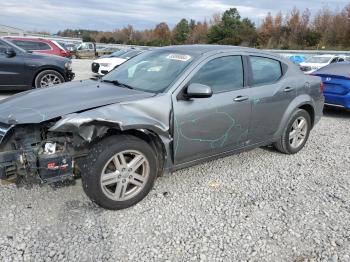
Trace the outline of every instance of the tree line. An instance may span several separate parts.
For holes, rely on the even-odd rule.
[[[323,8],[312,16],[308,9],[300,10],[296,8],[285,14],[279,12],[274,16],[269,12],[258,27],[248,18],[242,18],[236,8],[232,8],[221,14],[214,14],[210,20],[199,21],[183,19],[171,29],[166,22],[162,22],[156,25],[154,29],[137,30],[131,25],[110,32],[80,29],[76,30],[68,29],[58,32],[58,35],[69,37],[82,37],[83,41],[90,42],[126,44],[150,46],[162,46],[174,44],[221,44],[238,45],[262,48],[285,49],[340,49],[344,50],[350,48],[350,3],[341,10],[335,12],[328,8]]]

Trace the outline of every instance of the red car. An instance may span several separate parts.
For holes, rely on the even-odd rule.
[[[8,40],[25,50],[30,51],[47,54],[55,55],[65,57],[71,57],[71,56],[70,52],[63,47],[58,43],[55,41],[39,38],[30,38],[8,37],[4,37]]]

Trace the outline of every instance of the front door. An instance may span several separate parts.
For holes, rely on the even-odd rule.
[[[10,46],[0,40],[0,90],[3,88],[17,88],[25,86],[25,79],[23,78],[24,64],[23,58],[20,57],[21,54],[17,54],[13,57],[9,57],[5,52]]]
[[[244,146],[249,139],[249,128],[251,113],[251,103],[249,97],[249,89],[244,87],[244,74],[242,57],[237,55],[221,56],[209,59],[203,63],[197,71],[190,76],[190,80],[185,84],[184,90],[190,83],[197,83],[206,85],[212,87],[213,95],[209,98],[179,99],[179,96],[173,98],[174,118],[174,160],[176,165],[189,162],[235,149]]]

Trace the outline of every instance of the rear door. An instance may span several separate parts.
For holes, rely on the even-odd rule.
[[[298,84],[295,77],[289,78],[284,76],[282,64],[280,61],[270,57],[258,56],[249,56],[248,58],[250,66],[250,88],[252,91],[252,119],[250,131],[250,135],[253,143],[261,142],[271,138],[271,137],[277,130],[285,111],[290,103],[296,96],[296,88]]]
[[[5,53],[6,49],[11,47],[4,42],[0,40],[0,90],[5,89],[7,90],[12,88],[17,89],[25,87],[25,80],[23,76],[24,68],[24,61],[20,53],[15,54],[17,55],[9,58]]]
[[[325,75],[319,74],[317,75],[322,77],[322,81],[324,84],[324,89],[325,103],[337,105],[341,105],[347,107],[348,107],[348,103],[349,103],[345,96],[349,96],[350,90],[350,79],[345,76],[339,75]]]
[[[244,147],[249,139],[248,135],[251,113],[251,103],[249,97],[249,89],[245,87],[245,83],[242,56],[238,55],[219,55],[206,60],[194,70],[185,82],[180,92],[173,97],[174,121],[174,156],[175,164],[179,165],[239,148]],[[199,98],[187,99],[182,97],[181,95],[191,83],[203,84],[212,87],[213,95],[209,98]]]

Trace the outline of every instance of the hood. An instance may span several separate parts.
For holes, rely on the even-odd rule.
[[[38,123],[49,120],[72,113],[86,110],[111,104],[126,101],[137,100],[154,96],[155,94],[124,88],[111,84],[89,80],[72,82],[48,88],[29,91],[17,94],[4,100],[0,101],[0,122],[8,124],[17,124]]]
[[[317,67],[321,67],[329,64],[327,63],[313,63],[303,62],[299,64],[302,66],[306,66]]]
[[[108,58],[101,58],[94,61],[95,63],[99,63],[99,64],[103,63],[107,63],[116,64],[118,65],[126,61],[126,59],[115,57],[110,57]]]

